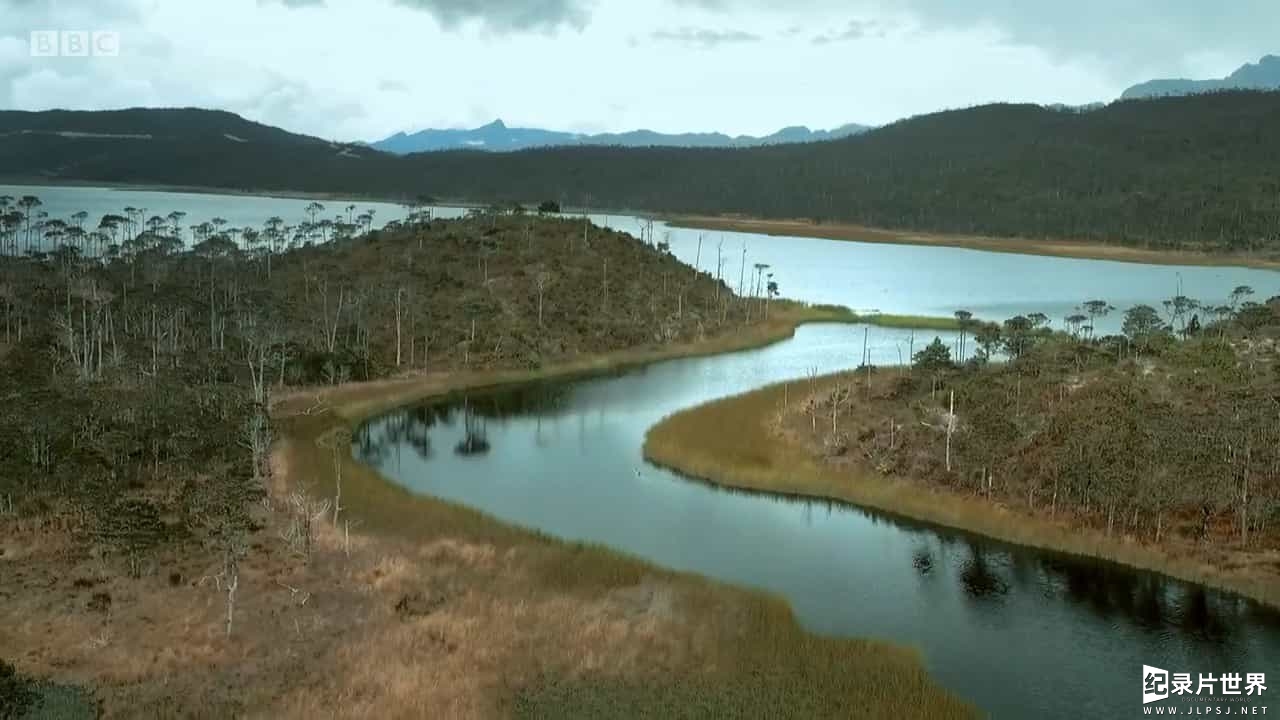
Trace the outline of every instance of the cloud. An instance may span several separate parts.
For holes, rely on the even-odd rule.
[[[563,26],[580,29],[585,27],[590,18],[589,0],[394,0],[395,5],[425,12],[431,15],[446,29],[451,29],[470,21],[478,21],[491,30],[497,32],[538,31],[553,31]]]
[[[321,7],[325,6],[325,0],[257,0],[258,5],[280,4],[287,8],[294,9],[310,7]]]
[[[814,36],[810,41],[816,45],[820,45],[871,38],[882,38],[886,36],[887,31],[884,25],[880,23],[857,20],[852,20],[842,29]]]
[[[401,93],[408,92],[409,88],[405,83],[391,79],[383,79],[377,84],[377,89],[382,92],[399,92]]]
[[[1206,3],[1201,0],[1077,0],[1071,2],[1018,0],[896,0],[794,0],[784,5],[772,0],[672,0],[677,5],[724,13],[743,10],[767,12],[799,19],[829,12],[909,16],[920,29],[928,31],[965,30],[993,30],[1007,43],[1036,47],[1058,58],[1086,58],[1112,68],[1124,69],[1166,67],[1173,70],[1189,56],[1203,52],[1255,57],[1276,48],[1275,28],[1280,26],[1280,4],[1274,0],[1234,0],[1228,3]]]
[[[0,0],[0,36],[18,36],[27,37],[32,30],[95,30],[112,29],[122,23],[134,23],[141,19],[142,11],[138,3],[131,0]]]
[[[710,49],[723,45],[757,42],[762,39],[757,35],[743,31],[733,30],[724,31],[704,28],[690,28],[686,27],[674,30],[659,30],[649,34],[652,39],[662,42],[669,42],[700,49]]]
[[[332,135],[324,128],[343,127],[364,116],[364,106],[353,98],[344,99],[331,97],[324,90],[315,88],[306,81],[278,76],[270,78],[261,86],[239,92],[237,97],[226,101],[221,105],[231,111],[258,122],[325,137]],[[303,124],[299,121],[308,118],[324,118],[324,124]]]

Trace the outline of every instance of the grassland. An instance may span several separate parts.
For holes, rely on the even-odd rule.
[[[353,459],[341,438],[361,421],[392,407],[459,389],[612,371],[633,364],[754,347],[790,337],[799,322],[836,319],[837,309],[775,304],[769,321],[703,341],[592,355],[534,370],[440,371],[387,380],[294,391],[278,396],[272,410],[278,434],[272,454],[268,497],[254,511],[253,552],[241,563],[233,632],[226,634],[226,589],[219,566],[179,548],[155,560],[159,570],[134,581],[112,571],[110,561],[49,540],[62,536],[23,520],[0,520],[0,645],[26,675],[89,687],[103,717],[395,718],[584,717],[855,717],[958,718],[976,715],[974,708],[933,683],[914,650],[874,641],[815,637],[799,628],[788,605],[778,598],[659,568],[605,548],[565,542],[508,525],[477,511],[400,489]],[[280,540],[291,530],[295,505],[334,497],[341,478],[341,519],[323,513],[316,522],[314,547],[306,556]]]
[[[1058,239],[1040,239],[914,232],[893,230],[838,223],[816,223],[809,220],[769,220],[730,216],[678,216],[668,219],[671,226],[688,228],[753,233],[777,236],[810,237],[871,243],[947,247],[1006,253],[1163,265],[1233,266],[1275,270],[1280,268],[1280,258],[1273,254],[1217,253],[1182,250],[1163,250]]]
[[[496,709],[523,717],[814,717],[893,716],[938,718],[970,716],[974,710],[931,683],[913,651],[876,642],[817,638],[800,630],[785,602],[762,594],[735,589],[698,577],[670,572],[604,548],[564,542],[508,526],[478,512],[436,499],[415,496],[391,484],[344,452],[340,457],[345,512],[363,522],[365,543],[408,543],[407,547],[459,547],[475,557],[495,558],[508,581],[498,585],[486,602],[501,607],[521,607],[547,597],[557,610],[538,614],[539,631],[521,643],[520,654],[470,680],[497,692],[509,705]],[[280,461],[292,483],[304,482],[318,495],[333,493],[333,456],[318,441],[337,429],[349,429],[384,410],[448,391],[607,371],[662,358],[707,354],[758,346],[790,336],[799,322],[833,320],[834,309],[783,304],[762,327],[710,342],[614,353],[538,371],[435,375],[340,387],[330,391],[295,394],[276,408],[287,429]],[[510,644],[511,626],[474,616],[478,631],[472,640],[486,653]],[[599,625],[607,615],[611,636],[591,647],[584,638],[584,629]],[[375,661],[398,678],[397,663],[414,661],[383,652]],[[412,577],[426,568],[406,571],[407,583]],[[377,713],[390,708],[374,705],[366,708]],[[372,645],[359,652],[379,653]],[[306,711],[324,708],[321,701]]]
[[[1280,554],[1271,550],[1247,554],[1187,543],[1156,545],[1143,544],[1039,516],[1024,515],[974,496],[927,487],[909,479],[884,476],[853,467],[827,464],[794,428],[794,407],[806,396],[850,383],[846,373],[816,379],[781,383],[676,413],[648,430],[643,452],[649,461],[720,486],[795,496],[833,499],[1023,545],[1099,558],[1238,593],[1272,606],[1280,606],[1280,579],[1275,572]]]

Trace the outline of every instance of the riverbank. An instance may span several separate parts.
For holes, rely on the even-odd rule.
[[[1224,266],[1280,270],[1280,257],[1275,256],[1215,253],[1197,251],[1163,250],[1069,240],[1044,240],[901,231],[838,223],[817,223],[806,220],[770,220],[739,217],[691,216],[673,216],[667,220],[672,227],[764,234],[775,236],[811,237],[871,243],[949,247],[995,252],[1159,265]]]
[[[962,718],[976,715],[973,708],[933,683],[916,651],[880,642],[816,637],[801,630],[785,600],[662,568],[604,548],[566,542],[508,525],[478,511],[405,491],[354,460],[346,440],[360,422],[388,409],[435,395],[492,385],[620,371],[635,364],[757,347],[790,337],[799,323],[838,319],[839,311],[784,303],[773,308],[769,321],[700,341],[590,355],[538,369],[440,372],[282,393],[272,405],[276,431],[265,500],[254,504],[248,554],[239,562],[232,629],[227,633],[227,574],[221,561],[175,547],[154,558],[139,578],[126,578],[101,557],[84,553],[56,526],[0,516],[0,646],[24,675],[87,687],[103,717],[210,715],[260,717],[616,717],[749,716]]]
[[[494,607],[520,607],[534,598],[556,598],[556,613],[539,614],[537,637],[524,640],[503,666],[490,668],[470,681],[511,697],[516,716],[545,717],[581,716],[621,717],[698,715],[839,717],[850,716],[963,717],[973,711],[928,680],[914,651],[866,640],[837,640],[811,636],[798,627],[787,603],[777,598],[658,568],[629,556],[514,528],[476,511],[444,501],[411,494],[355,461],[345,449],[339,457],[344,513],[361,521],[361,541],[373,547],[429,547],[447,543],[478,557],[502,558],[501,571],[508,582],[469,589]],[[765,325],[703,342],[603,354],[538,370],[432,374],[291,394],[275,407],[286,433],[280,447],[283,480],[297,485],[304,477],[317,497],[336,493],[334,459],[323,439],[395,407],[446,393],[497,385],[614,372],[642,363],[758,347],[790,337],[799,323],[832,320],[835,310],[784,305]],[[583,665],[582,626],[597,623],[599,613],[614,618],[610,637],[599,642]],[[475,617],[485,627],[481,651],[491,653],[512,644],[516,629]],[[511,694],[509,677],[537,678]],[[383,653],[377,664],[394,668],[403,659]],[[405,578],[410,584],[418,569],[411,564]]]
[[[643,452],[647,460],[680,473],[724,487],[799,497],[830,499],[982,535],[1010,543],[1106,560],[1237,593],[1273,607],[1280,607],[1280,554],[1273,550],[1244,553],[1186,542],[1156,546],[1047,518],[1027,515],[969,494],[941,490],[908,480],[825,462],[786,426],[787,411],[806,397],[849,384],[848,375],[832,375],[811,381],[799,380],[771,386],[676,413],[648,430]]]

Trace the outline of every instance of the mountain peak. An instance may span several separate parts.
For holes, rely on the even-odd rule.
[[[1273,90],[1280,89],[1280,56],[1269,54],[1262,56],[1257,63],[1246,63],[1224,78],[1219,78],[1200,80],[1180,79],[1165,79],[1151,80],[1131,87],[1124,91],[1121,97],[1126,99],[1133,98],[1180,95],[1236,89]]]
[[[510,128],[499,118],[488,124],[471,130],[423,130],[408,136],[398,134],[371,145],[377,149],[401,154],[437,150],[461,149],[507,151],[538,147],[573,145],[591,145],[697,147],[734,147],[816,141],[839,138],[865,131],[868,127],[851,123],[833,130],[812,130],[802,125],[789,127],[766,137],[731,137],[719,132],[669,134],[646,130],[590,135],[533,128]]]

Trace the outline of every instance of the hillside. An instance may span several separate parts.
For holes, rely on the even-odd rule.
[[[583,567],[580,548],[565,560],[553,546],[453,506],[418,500],[420,526],[433,535],[411,549],[480,547],[501,538],[512,550],[498,578],[424,554],[426,570],[396,559],[398,583],[369,582],[389,556],[405,557],[395,540],[352,537],[363,518],[360,491],[315,497],[318,482],[338,463],[337,425],[329,407],[317,409],[321,392],[370,391],[343,383],[413,373],[419,386],[524,369],[603,362],[608,352],[657,352],[699,339],[751,337],[741,321],[756,303],[741,302],[722,284],[650,244],[574,220],[479,215],[467,219],[427,222],[283,250],[214,234],[186,252],[174,249],[191,234],[166,226],[123,237],[123,251],[100,263],[67,249],[43,258],[0,256],[0,398],[0,717],[98,717],[193,717],[315,717],[288,699],[302,673],[343,697],[368,696],[377,707],[354,715],[383,718],[405,700],[370,691],[335,658],[376,652],[379,673],[396,663],[379,633],[426,633],[409,621],[425,612],[422,593],[444,582],[458,624],[491,626],[486,610],[556,596],[541,565]],[[529,653],[487,660],[515,630],[448,643],[469,670],[420,685],[468,694],[479,666],[526,682],[473,690],[487,699],[537,689],[548,658],[558,656],[585,602],[559,602],[553,643],[529,642]],[[26,716],[27,681],[8,662],[31,674],[92,687],[38,686],[48,706]],[[444,643],[414,640],[404,662],[441,664]],[[324,423],[325,436],[297,440],[294,431],[309,420]],[[304,403],[292,416],[272,411],[292,394]],[[362,476],[349,462],[341,472],[352,485]],[[740,621],[719,637],[731,642],[742,634]],[[317,469],[287,465],[318,457]],[[703,633],[711,624],[690,618]]]
[[[468,149],[492,151],[512,151],[540,147],[588,145],[615,145],[629,147],[663,146],[672,147],[747,147],[771,144],[809,142],[842,138],[870,130],[869,125],[849,124],[830,130],[814,130],[800,126],[787,127],[767,136],[731,136],[718,132],[700,132],[673,134],[644,130],[615,133],[585,134],[530,128],[509,127],[500,120],[473,129],[428,129],[409,134],[401,132],[369,145],[376,149],[397,154],[445,150]]]
[[[208,186],[224,188],[339,192],[401,197],[534,202],[552,198],[565,205],[675,213],[740,214],[768,218],[808,218],[908,230],[1036,238],[1065,238],[1155,247],[1248,250],[1279,250],[1280,185],[1273,174],[1280,157],[1280,93],[1237,92],[1116,102],[1090,112],[1001,104],[924,115],[839,141],[736,149],[579,147],[539,149],[510,153],[459,151],[399,156],[297,136],[275,139],[257,125],[221,113],[213,130],[131,139],[14,133],[14,129],[40,127],[47,131],[92,127],[94,114],[7,113],[0,116],[0,166],[8,177]],[[147,111],[135,111],[135,133],[155,126]],[[111,128],[123,127],[113,114]]]
[[[1245,64],[1225,78],[1194,80],[1182,78],[1176,79],[1156,79],[1135,85],[1123,91],[1122,98],[1129,99],[1192,94],[1238,89],[1280,90],[1280,56],[1267,55],[1262,57],[1258,63]]]

